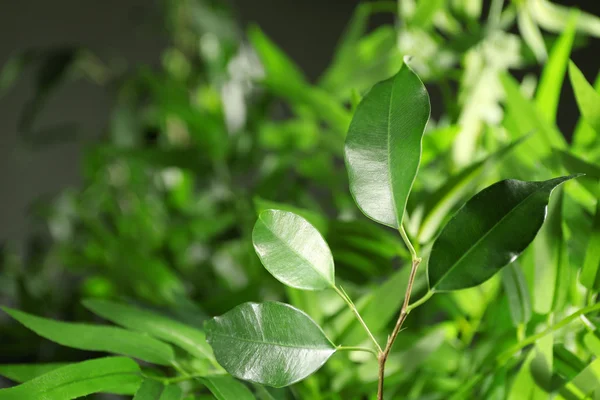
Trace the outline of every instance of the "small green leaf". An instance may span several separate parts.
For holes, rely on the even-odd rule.
[[[517,327],[523,324],[527,324],[531,317],[531,300],[527,283],[518,263],[514,262],[504,268],[502,274],[504,290],[508,298],[511,316],[514,326]]]
[[[506,180],[496,183],[481,191],[466,203],[452,218],[443,229],[432,248],[428,266],[428,273],[430,288],[436,291],[451,291],[476,286],[486,281],[504,266],[513,261],[533,240],[543,223],[550,194],[555,187],[576,176],[567,176],[540,182],[527,182],[515,180]]]
[[[139,367],[133,360],[123,357],[106,357],[72,364],[59,368],[14,387],[8,389],[0,390],[0,400],[58,400],[73,399],[95,393],[134,394],[140,384],[141,380]]]
[[[148,336],[142,334],[111,326],[98,326],[86,324],[61,322],[32,315],[6,307],[1,307],[4,311],[25,326],[41,336],[64,346],[84,350],[105,352],[124,355],[160,365],[170,365],[174,358],[173,350],[169,345]]]
[[[99,299],[89,299],[83,301],[84,306],[96,314],[110,321],[130,329],[142,332],[178,346],[185,350],[191,355],[200,359],[206,359],[214,361],[214,355],[206,340],[204,332],[200,330],[155,313],[132,306],[111,301]]]
[[[155,380],[147,379],[142,382],[142,384],[134,396],[133,400],[177,400],[181,399],[183,394],[181,389],[177,386],[171,385],[166,386]]]
[[[428,94],[422,82],[409,66],[404,64],[396,75],[389,79],[375,85],[358,106],[351,123],[345,144],[345,158],[350,180],[350,189],[358,206],[365,215],[377,222],[396,228],[401,224],[409,194],[418,170],[421,156],[421,144],[424,130],[430,116],[430,106]]]
[[[267,270],[277,279],[288,286],[305,290],[321,290],[335,286],[334,264],[331,252],[327,244],[316,228],[303,218],[291,212],[279,210],[266,210],[260,214],[254,228],[252,237],[255,250]]]
[[[0,365],[0,376],[3,376],[13,381],[20,383],[25,382],[56,369],[68,365],[68,363],[46,363],[44,364],[6,364]]]
[[[585,77],[576,65],[572,62],[569,63],[569,74],[579,108],[582,115],[594,130],[600,135],[600,95],[586,79]]]
[[[320,327],[305,313],[289,305],[277,302],[245,303],[222,315],[206,322],[205,327],[209,344],[213,347],[217,360],[230,374],[237,378],[275,387],[288,386],[305,378],[320,368],[337,349],[326,336]]]
[[[231,376],[223,375],[218,376],[211,376],[199,378],[200,381],[207,387],[217,400],[254,400],[255,398],[251,391],[243,384]]]

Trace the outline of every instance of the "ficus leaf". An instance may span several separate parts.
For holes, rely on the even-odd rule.
[[[320,290],[335,286],[333,257],[327,244],[317,229],[302,217],[291,212],[279,210],[266,210],[261,213],[255,225],[252,236],[254,247],[265,268],[278,280],[291,287],[307,290]]]
[[[358,206],[364,214],[377,222],[396,228],[401,224],[409,194],[420,164],[422,136],[430,114],[429,97],[424,85],[408,65],[404,64],[396,75],[375,85],[365,96],[357,108],[349,128],[345,148],[345,159],[349,175],[350,189]]]
[[[546,181],[528,182],[509,179],[495,183],[474,196],[459,210],[445,226],[433,245],[428,266],[428,276],[431,289],[437,291],[451,291],[476,286],[484,282],[517,257],[533,240],[544,221],[550,194],[555,187],[576,176],[565,176]]]
[[[212,319],[204,323],[208,341],[213,348],[218,362],[232,375],[237,378],[275,387],[288,386],[305,378],[320,368],[337,349],[326,336],[320,327],[305,313],[289,305],[277,302],[267,302],[265,303],[244,303],[223,315]]]
[[[6,307],[1,307],[5,312],[25,326],[44,338],[65,346],[83,350],[100,351],[128,356],[156,364],[163,365],[170,365],[174,358],[173,350],[169,345],[146,335],[111,326],[100,326],[78,323],[70,323],[39,317]]]
[[[59,368],[14,387],[8,389],[0,390],[0,400],[20,400],[33,399],[56,400],[73,399],[101,392],[120,394],[132,394],[140,384],[141,379],[139,366],[132,360],[124,357],[106,357],[72,364]]]
[[[213,376],[209,376],[200,378],[198,379],[207,387],[217,400],[253,400],[256,398],[249,389],[243,384],[232,377],[227,375],[217,375]]]

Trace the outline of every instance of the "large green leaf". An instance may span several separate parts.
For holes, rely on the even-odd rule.
[[[214,361],[214,355],[206,340],[204,332],[200,330],[171,319],[146,310],[141,309],[136,307],[107,300],[97,299],[89,299],[83,301],[84,306],[96,314],[110,321],[123,326],[129,329],[139,331],[178,346],[185,350],[190,354],[200,359],[206,359]]]
[[[572,61],[569,65],[569,74],[579,108],[582,115],[594,130],[600,135],[600,95],[586,79],[582,73]]]
[[[290,385],[305,378],[320,368],[337,349],[326,336],[320,327],[305,313],[289,305],[277,302],[268,302],[264,303],[245,303],[221,316],[205,322],[208,342],[212,346],[218,361],[229,373],[237,378],[276,387],[281,387]]]
[[[68,323],[40,317],[5,307],[1,308],[19,322],[39,335],[45,338],[62,345],[83,350],[96,351],[125,355],[149,362],[161,365],[170,365],[174,358],[173,348],[164,343],[146,335],[111,326],[99,326],[77,323]]]
[[[141,380],[139,367],[133,360],[123,357],[108,357],[76,363],[59,368],[14,387],[8,389],[0,390],[0,400],[61,400],[78,398],[94,393],[104,392],[118,394],[133,394],[140,384]]]
[[[370,218],[382,224],[397,228],[401,224],[409,194],[418,170],[420,161],[422,136],[430,114],[429,98],[425,87],[419,78],[405,63],[396,75],[389,79],[375,85],[363,99],[357,108],[349,129],[345,147],[345,156],[350,182],[350,189],[361,211]]]
[[[0,365],[0,376],[3,376],[13,381],[21,383],[27,381],[61,367],[68,365],[67,363],[45,363],[43,364],[6,364]]]
[[[266,210],[260,214],[254,228],[252,237],[255,250],[267,270],[278,280],[291,287],[307,290],[320,290],[335,286],[334,265],[333,259],[330,249],[318,230],[306,220],[298,215],[291,212],[279,210]]]
[[[540,182],[527,182],[515,180],[506,180],[496,183],[481,191],[471,199],[457,212],[443,229],[433,246],[428,265],[428,276],[431,289],[437,291],[456,290],[475,286],[484,282],[506,265],[511,262],[531,243],[544,221],[550,194],[556,186],[574,177],[568,176]]]
[[[142,384],[135,394],[133,400],[178,400],[182,398],[182,391],[177,385],[170,385],[166,386],[155,380],[147,379],[142,382]]]
[[[199,379],[211,392],[217,400],[254,400],[255,398],[251,391],[243,384],[232,377],[227,375],[221,375],[217,376],[210,376],[199,378]]]

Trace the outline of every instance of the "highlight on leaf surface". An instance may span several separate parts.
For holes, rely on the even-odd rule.
[[[213,318],[205,323],[208,343],[212,346],[218,362],[233,376],[241,379],[275,387],[288,386],[305,378],[319,369],[336,350],[336,346],[328,339],[321,328],[305,313],[287,304],[276,302],[266,302],[264,303],[244,303],[221,316]]]
[[[358,206],[365,215],[379,223],[396,228],[401,224],[408,198],[420,164],[422,140],[423,134],[430,115],[430,105],[428,93],[420,79],[407,64],[403,64],[399,72],[394,76],[375,85],[364,97],[358,106],[351,122],[345,144],[345,159],[349,176],[350,190]]]
[[[447,291],[463,289],[479,285],[489,279],[503,267],[515,260],[518,256],[533,240],[546,218],[546,210],[551,192],[556,186],[577,176],[573,175],[537,182],[531,182],[508,179],[491,185],[474,196],[459,210],[445,226],[433,245],[428,265],[428,277],[431,290],[438,291]]]
[[[291,212],[271,209],[263,211],[259,216],[253,231],[252,238],[255,250],[265,268],[277,279],[288,286],[306,290],[319,290],[334,287],[335,283],[334,268],[334,262],[330,249],[318,230],[305,219]]]

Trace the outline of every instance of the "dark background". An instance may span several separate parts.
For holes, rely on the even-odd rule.
[[[87,47],[104,58],[111,59],[119,57],[134,65],[140,63],[159,65],[161,51],[166,45],[157,8],[152,7],[153,2],[144,0],[0,0],[0,64],[4,64],[16,51],[26,48],[75,44]],[[22,107],[33,91],[32,74],[28,73],[0,101],[0,241],[21,239],[29,229],[28,209],[32,201],[43,195],[52,195],[67,187],[78,184],[79,179],[79,161],[81,145],[73,143],[54,146],[38,151],[32,151],[24,148],[17,133],[17,121]],[[359,0],[230,0],[241,23],[255,22],[298,63],[311,79],[318,77],[330,60],[334,47]],[[40,118],[40,124],[61,122],[67,120],[77,122],[88,138],[98,137],[105,127],[110,107],[110,98],[102,88],[90,83],[80,81],[63,85],[48,104]],[[572,57],[591,81],[595,78],[599,67],[600,40],[593,40],[584,52],[576,52]],[[566,84],[560,110],[559,124],[563,132],[570,132],[578,116],[570,88]],[[557,1],[567,5],[576,5],[589,12],[600,15],[600,1],[596,0]],[[379,19],[375,23],[387,22]]]

